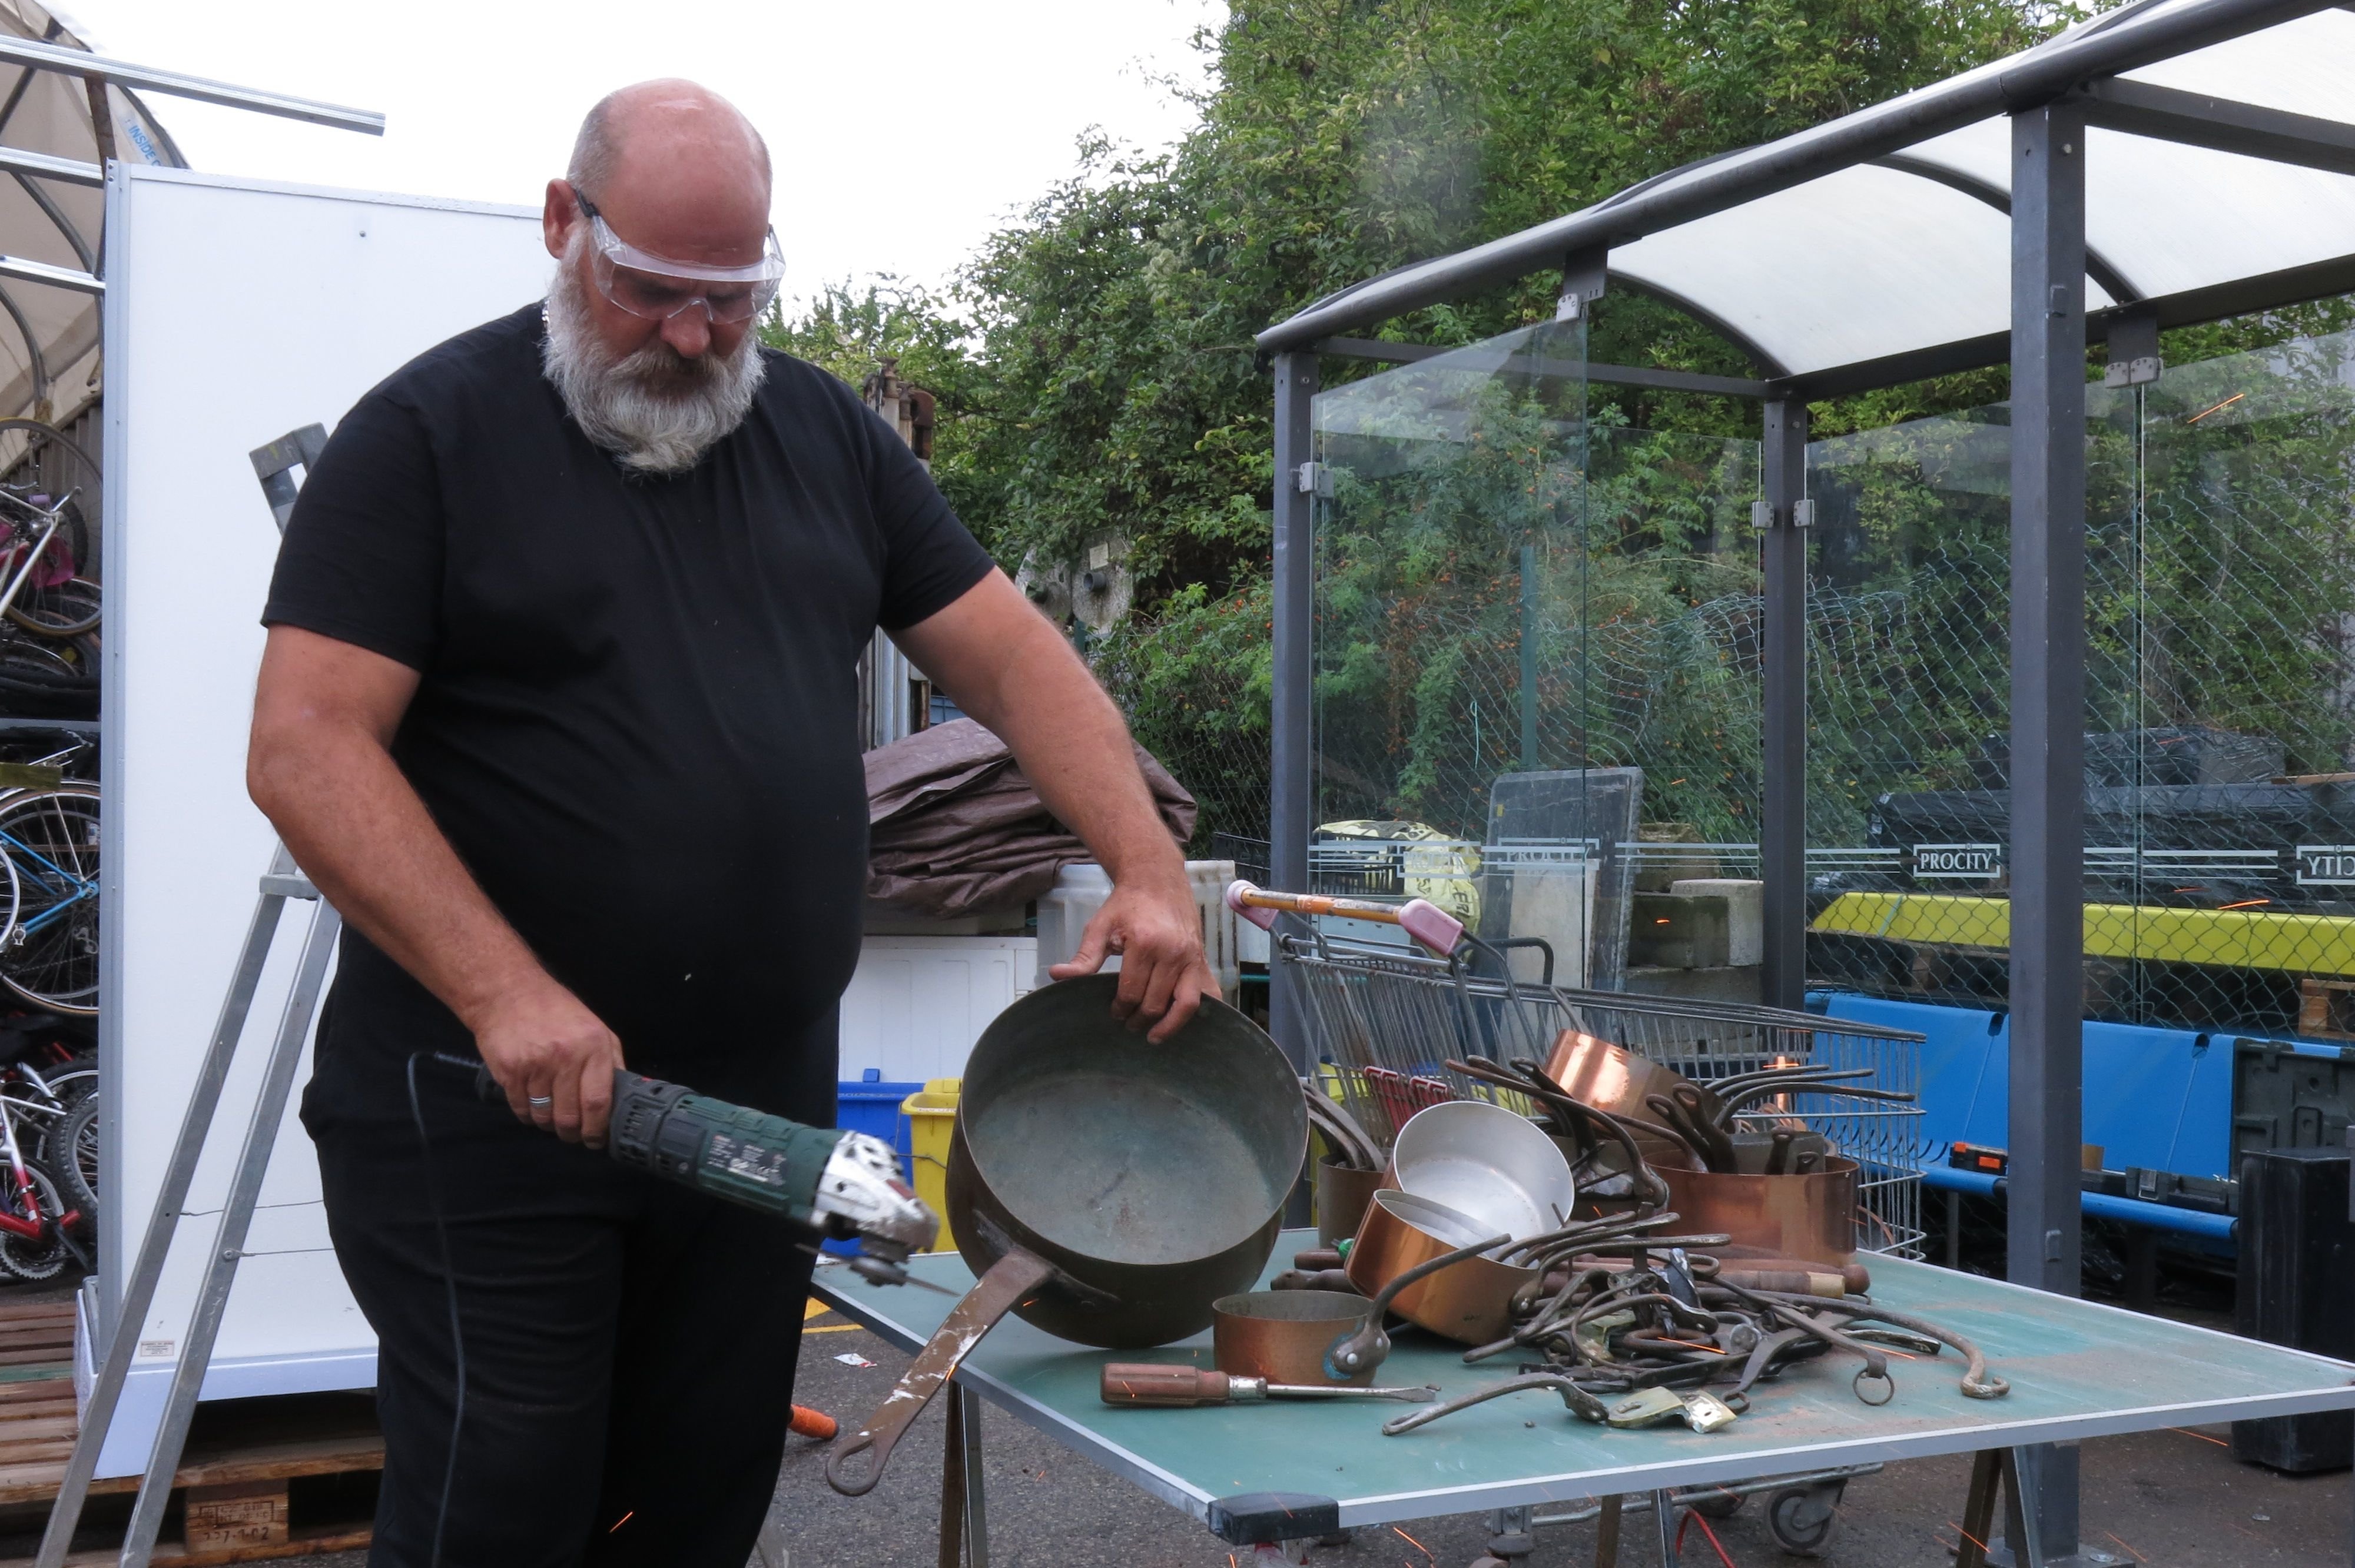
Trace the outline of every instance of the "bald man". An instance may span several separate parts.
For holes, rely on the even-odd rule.
[[[589,113],[566,177],[549,183],[542,222],[556,271],[548,299],[442,344],[396,372],[346,415],[301,492],[272,582],[249,761],[250,793],[348,924],[302,1114],[317,1146],[332,1234],[346,1278],[376,1333],[387,1457],[371,1564],[492,1568],[585,1563],[742,1568],[773,1491],[786,1429],[809,1257],[805,1233],[618,1168],[600,1154],[614,1068],[630,1067],[817,1126],[835,1120],[837,1005],[858,954],[867,837],[853,670],[879,625],[967,712],[1005,737],[1056,815],[1083,836],[1117,884],[1067,976],[1124,953],[1119,1012],[1166,1039],[1213,990],[1178,850],[1157,818],[1119,715],[1081,662],[964,530],[907,448],[835,377],[758,344],[754,326],[778,288],[766,148],[733,108],[693,84],[664,80],[619,91]],[[420,1063],[427,1052],[480,1052],[509,1104],[481,1106],[459,1076]]]

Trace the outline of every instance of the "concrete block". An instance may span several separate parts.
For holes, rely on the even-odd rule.
[[[1763,882],[1756,880],[1716,878],[1695,878],[1676,880],[1669,890],[1676,895],[1717,896],[1727,899],[1729,922],[1727,964],[1734,968],[1763,964]]]

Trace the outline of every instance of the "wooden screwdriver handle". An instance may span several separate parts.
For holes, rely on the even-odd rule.
[[[1100,1392],[1103,1404],[1116,1405],[1180,1408],[1225,1404],[1229,1397],[1228,1376],[1220,1372],[1180,1364],[1151,1363],[1107,1363],[1102,1369]]]

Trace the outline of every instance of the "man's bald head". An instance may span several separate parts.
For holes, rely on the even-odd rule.
[[[661,245],[629,236],[628,220],[635,218],[641,230],[687,228],[686,249],[663,252],[689,260],[724,260],[717,252],[730,248],[724,229],[750,228],[756,237],[766,231],[772,168],[765,143],[745,117],[724,98],[692,81],[666,78],[622,88],[598,102],[583,120],[569,165],[566,180],[604,209],[618,229],[649,249]]]

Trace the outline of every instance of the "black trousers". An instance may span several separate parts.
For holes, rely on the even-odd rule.
[[[479,1104],[463,1075],[421,1062],[415,1076],[432,1153],[421,1150],[397,1064],[370,1070],[368,1100],[399,1117],[320,1114],[321,1096],[306,1099],[333,1242],[347,1282],[379,1341],[378,1400],[388,1448],[370,1568],[426,1568],[436,1553],[444,1568],[742,1567],[755,1542],[782,1462],[811,1258],[807,1231],[663,1182],[521,1125],[504,1107]],[[764,1092],[741,1072],[674,1073],[698,1087],[823,1123],[831,1120],[831,1052],[822,1079]],[[464,1356],[464,1414],[453,1466],[451,1441],[459,1381],[442,1248],[428,1200],[428,1181],[440,1199]],[[348,1073],[325,1101],[354,1103]]]

